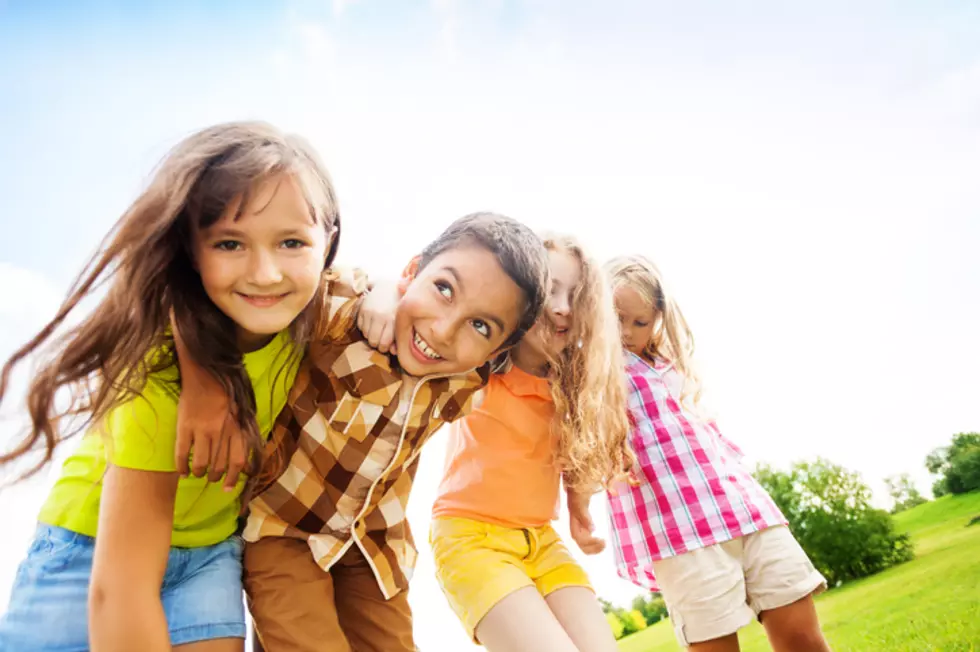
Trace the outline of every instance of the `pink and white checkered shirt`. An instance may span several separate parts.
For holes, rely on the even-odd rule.
[[[628,409],[633,426],[630,440],[640,466],[634,474],[641,484],[632,487],[623,482],[608,494],[617,570],[620,576],[652,591],[659,591],[653,569],[653,562],[786,523],[785,518],[767,493],[755,480],[741,461],[743,454],[735,445],[723,437],[714,422],[699,419],[683,408],[680,402],[681,375],[664,359],[652,366],[635,355],[627,354]]]

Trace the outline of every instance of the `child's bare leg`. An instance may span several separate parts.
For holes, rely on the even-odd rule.
[[[494,606],[476,627],[476,638],[491,652],[539,652],[544,649],[553,652],[580,652],[536,588],[532,586],[520,589],[510,594]]]
[[[546,602],[563,628],[580,652],[616,652],[618,648],[610,628],[593,591],[584,587],[569,587],[554,591],[546,597]]]
[[[206,641],[202,641],[175,646],[173,648],[174,652],[243,652],[245,645],[244,639],[236,638],[223,638]]]
[[[825,639],[821,630],[812,596],[807,597],[785,606],[762,612],[760,617],[774,652],[830,652],[831,648]]]

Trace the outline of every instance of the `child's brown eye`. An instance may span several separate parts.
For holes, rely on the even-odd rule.
[[[239,250],[242,246],[240,242],[231,240],[223,240],[225,241],[220,241],[214,244],[212,248],[222,251],[235,251]]]

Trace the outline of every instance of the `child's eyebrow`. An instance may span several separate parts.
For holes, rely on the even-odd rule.
[[[204,229],[204,233],[211,238],[226,237],[242,239],[246,237],[246,235],[243,231],[229,227],[212,227]]]
[[[231,227],[212,227],[205,230],[209,238],[229,238],[244,239],[248,238],[248,234],[241,230]],[[294,228],[286,228],[275,232],[274,237],[277,239],[298,238],[307,237],[302,230]]]
[[[502,319],[492,314],[486,313],[479,316],[480,318],[494,323],[497,328],[502,332],[506,330]]]

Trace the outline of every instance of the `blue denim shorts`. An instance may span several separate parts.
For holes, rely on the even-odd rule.
[[[95,539],[57,527],[40,524],[25,559],[18,568],[7,612],[0,619],[0,652],[85,652],[89,651],[88,628],[88,591],[92,568]],[[161,591],[161,597],[172,645],[223,638],[245,638],[246,630],[242,583],[242,540],[236,536],[214,546],[198,548],[171,548]]]

